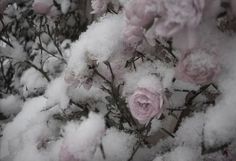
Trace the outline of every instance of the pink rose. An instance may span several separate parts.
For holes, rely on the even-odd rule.
[[[6,9],[8,4],[7,0],[0,0],[0,15],[3,14],[4,10]]]
[[[216,78],[220,71],[220,66],[218,62],[215,54],[208,51],[206,50],[201,49],[190,52],[188,52],[182,56],[182,57],[179,61],[176,68],[176,78],[184,81],[196,84],[202,85],[210,83]]]
[[[46,15],[50,13],[51,7],[54,6],[50,3],[42,1],[43,2],[39,1],[34,1],[33,5],[33,9],[37,14]]]
[[[160,93],[156,91],[154,92],[146,88],[138,87],[135,91],[130,97],[128,101],[129,106],[132,116],[136,119],[142,124],[144,124],[151,120],[155,116],[159,118],[161,115],[163,111],[164,98],[162,93],[160,91]]]
[[[125,44],[129,47],[136,47],[141,43],[144,36],[143,32],[144,32],[142,28],[134,26],[128,25],[125,29],[123,35],[124,33],[124,40]]]
[[[160,9],[158,12],[159,17],[160,17],[155,25],[156,25],[156,33],[158,36],[169,37],[173,36],[173,35],[184,27],[191,27],[189,28],[196,27],[200,22],[202,17],[203,11],[205,4],[205,0],[163,0],[161,4]]]
[[[74,155],[70,153],[67,146],[63,145],[62,145],[60,150],[59,157],[59,161],[83,161],[79,159],[77,159],[73,156]]]
[[[127,20],[127,24],[135,26],[144,27],[144,28],[149,26],[152,22],[153,21],[156,14],[155,1],[156,0],[131,0],[125,7],[125,15]]]
[[[109,2],[108,0],[92,0],[91,3],[93,11],[90,13],[95,14],[102,13],[106,11],[107,10],[107,6]]]

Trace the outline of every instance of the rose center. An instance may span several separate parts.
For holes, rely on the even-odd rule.
[[[144,103],[138,102],[139,107],[144,110],[147,110],[149,106],[149,103]]]

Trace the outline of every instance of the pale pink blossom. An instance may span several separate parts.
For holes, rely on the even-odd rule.
[[[0,0],[0,14],[2,14],[6,8],[8,4],[7,0]]]
[[[144,28],[150,26],[156,15],[156,1],[154,0],[131,0],[130,3],[129,1],[125,7],[125,13],[127,24],[135,26],[144,27]]]
[[[189,28],[184,28],[172,37],[174,38],[172,39],[173,43],[173,47],[182,51],[183,52],[185,52],[193,49],[197,47],[199,43],[199,39],[197,33],[197,31],[193,29]]]
[[[91,4],[93,11],[90,13],[95,14],[99,14],[105,12],[107,10],[107,6],[109,2],[108,0],[92,0],[91,3]]]
[[[203,49],[199,49],[194,51],[185,53],[181,58],[178,63],[176,69],[176,78],[181,80],[195,84],[202,85],[210,83],[215,80],[220,71],[220,66],[218,62],[215,54]]]
[[[46,15],[50,13],[51,7],[54,6],[50,3],[42,1],[34,1],[33,5],[31,6],[33,6],[33,10],[38,14]]]
[[[205,0],[159,0],[162,1],[160,8],[160,11],[158,11],[159,18],[156,24],[156,34],[159,36],[167,37],[171,37],[172,36],[183,28],[186,27],[194,28],[194,27],[198,26],[202,18],[203,11],[205,4]]]
[[[59,153],[59,161],[81,161],[83,160],[77,159],[75,158],[73,154],[69,152],[68,147],[66,145],[62,145]]]
[[[142,41],[144,37],[144,29],[145,29],[149,28],[152,24],[157,13],[156,8],[157,4],[156,6],[157,1],[155,0],[132,0],[126,4],[125,7],[125,11],[124,9],[126,20],[126,27],[124,31],[124,41],[127,46],[128,47],[136,48]]]
[[[130,97],[129,96],[128,102],[129,108],[131,113],[133,117],[139,121],[139,123],[144,124],[151,120],[154,116],[155,117],[159,118],[161,115],[163,111],[163,107],[165,98],[163,92],[162,86],[161,86],[160,82],[157,82],[157,85],[154,81],[153,84],[149,84],[149,88],[148,86],[138,87]]]
[[[144,36],[143,32],[144,33],[143,29],[139,27],[135,26],[128,25],[125,29],[123,34],[125,45],[129,47],[137,47],[142,41]]]

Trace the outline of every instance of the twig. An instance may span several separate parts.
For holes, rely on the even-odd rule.
[[[48,77],[46,72],[39,68],[35,65],[29,61],[28,60],[24,61],[29,65],[34,68],[38,71],[45,77],[48,82],[50,82],[50,78]]]

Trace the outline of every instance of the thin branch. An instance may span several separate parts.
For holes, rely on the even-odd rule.
[[[29,61],[27,59],[25,62],[32,67],[38,71],[45,77],[48,82],[50,82],[50,78],[48,76],[46,72],[39,68],[35,65]]]

